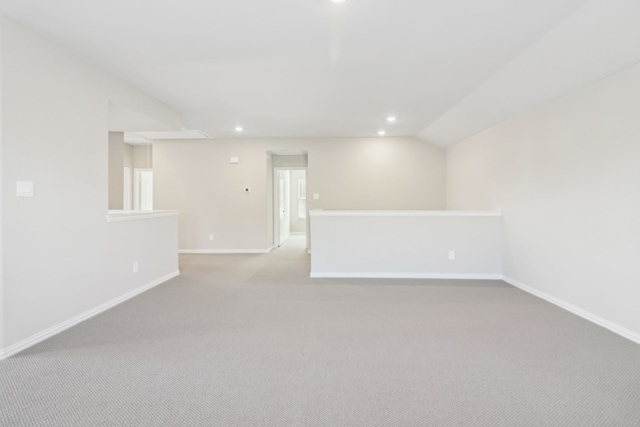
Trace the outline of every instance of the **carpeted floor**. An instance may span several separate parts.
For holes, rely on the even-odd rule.
[[[0,426],[568,426],[640,426],[640,346],[499,281],[379,280],[309,279],[309,256],[294,238],[289,245],[265,255],[190,255],[181,257],[181,276],[0,363]]]

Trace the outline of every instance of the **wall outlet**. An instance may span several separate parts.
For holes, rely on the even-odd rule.
[[[214,240],[214,234],[209,234],[209,240],[212,241]]]
[[[138,261],[134,262],[133,263],[132,269],[133,273],[138,273],[139,269],[139,265]]]
[[[448,257],[450,261],[454,261],[455,259],[455,251],[449,251],[448,256]]]

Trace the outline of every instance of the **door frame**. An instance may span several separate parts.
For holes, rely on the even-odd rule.
[[[305,171],[305,176],[308,176],[308,167],[302,166],[298,167],[288,166],[283,167],[273,167],[272,181],[273,193],[273,234],[272,238],[273,248],[276,249],[281,246],[280,243],[280,233],[279,210],[280,193],[279,188],[279,171],[297,171],[301,170]],[[308,235],[308,231],[304,234]]]
[[[141,210],[140,203],[140,177],[139,172],[153,172],[153,168],[134,168],[133,171],[133,210]]]

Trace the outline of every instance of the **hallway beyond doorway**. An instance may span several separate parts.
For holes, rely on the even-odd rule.
[[[283,243],[280,247],[275,249],[291,251],[306,251],[306,236],[303,234],[291,234],[285,239]]]
[[[286,240],[292,235],[302,235],[306,237],[307,233],[307,229],[308,213],[306,195],[306,167],[274,167],[273,176],[273,247],[277,248],[283,245]],[[305,248],[307,246],[305,237]]]

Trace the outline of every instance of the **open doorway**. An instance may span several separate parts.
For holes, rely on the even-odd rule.
[[[306,167],[275,167],[273,177],[274,188],[273,189],[274,201],[273,205],[274,209],[273,215],[274,219],[274,248],[282,247],[286,242],[290,246],[300,246],[300,249],[304,249],[308,246],[306,241],[307,231],[306,174]]]

